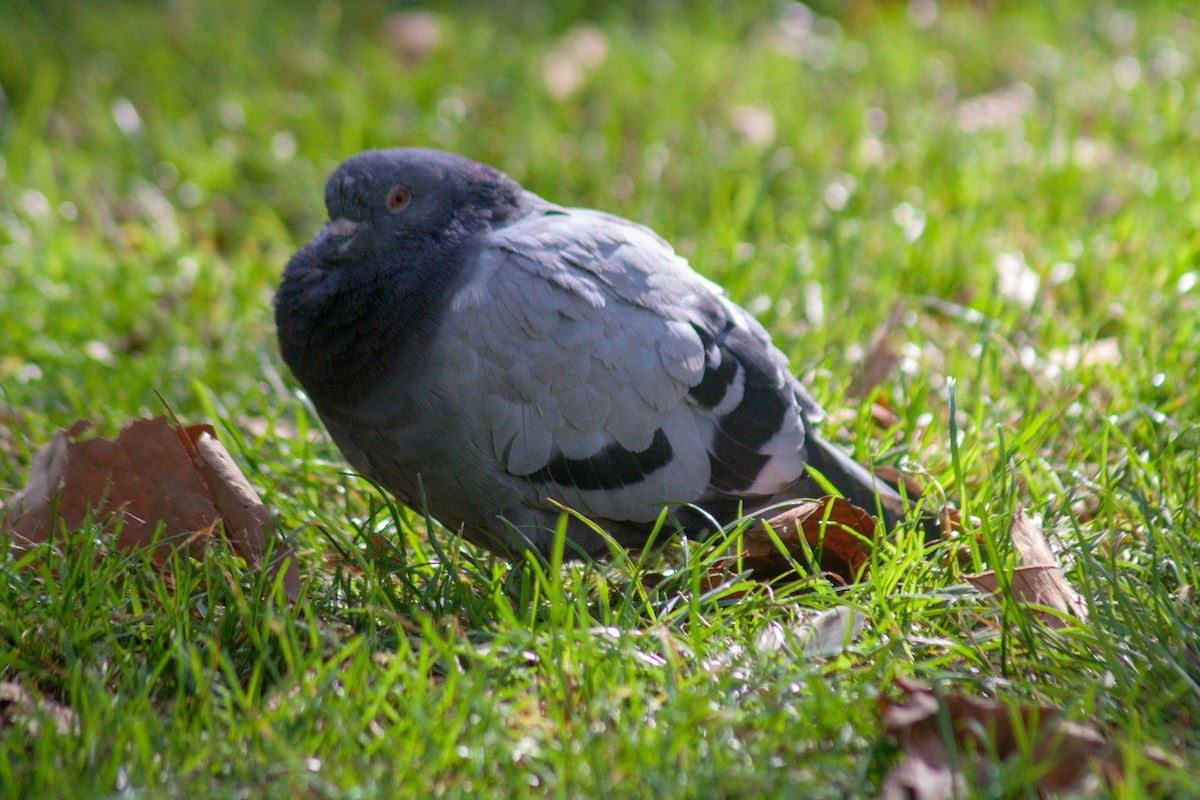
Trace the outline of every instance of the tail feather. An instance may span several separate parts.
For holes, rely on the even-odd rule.
[[[872,513],[881,513],[886,527],[890,530],[904,519],[904,507],[902,498],[893,488],[874,475],[864,466],[855,461],[840,449],[815,436],[810,436],[806,442],[809,467],[818,472],[851,503]],[[803,480],[813,480],[807,477]]]

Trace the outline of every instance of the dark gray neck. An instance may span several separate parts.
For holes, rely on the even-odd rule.
[[[382,381],[399,371],[412,378],[421,369],[423,353],[440,325],[448,295],[470,257],[469,241],[462,246],[439,253],[438,263],[410,264],[366,263],[324,271],[314,280],[312,272],[289,276],[290,264],[276,299],[276,320],[282,356],[299,382],[317,403],[343,404],[364,397]]]

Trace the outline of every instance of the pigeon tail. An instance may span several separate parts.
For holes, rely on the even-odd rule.
[[[811,430],[805,444],[808,466],[817,472],[851,503],[873,515],[881,513],[885,528],[890,531],[905,519],[904,500],[892,486],[870,472],[868,468],[852,459],[848,454],[814,434]],[[810,475],[803,475],[785,496],[773,497],[773,503],[805,496],[820,497],[828,492]],[[920,519],[926,544],[937,541],[941,535],[939,520],[924,513]]]
[[[885,526],[889,531],[904,519],[903,500],[895,490],[841,450],[816,436],[810,436],[806,442],[809,467],[818,472],[850,502],[872,514],[877,514],[881,509]],[[808,481],[815,483],[809,476]]]

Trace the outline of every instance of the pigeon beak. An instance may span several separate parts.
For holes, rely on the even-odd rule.
[[[332,236],[342,238],[349,237],[361,227],[362,223],[344,218],[337,218],[339,219],[327,221],[323,226],[322,233],[328,236]]]
[[[315,240],[323,243],[325,251],[331,257],[337,260],[348,257],[358,238],[357,234],[367,227],[369,223],[343,218],[325,221]]]

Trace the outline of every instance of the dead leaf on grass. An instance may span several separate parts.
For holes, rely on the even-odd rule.
[[[51,539],[55,522],[69,529],[81,528],[89,513],[122,518],[116,546],[125,550],[154,546],[157,561],[178,548],[200,558],[218,522],[223,520],[225,537],[236,552],[252,565],[262,564],[273,528],[272,518],[209,425],[174,428],[161,418],[131,422],[113,441],[102,437],[80,438],[92,426],[84,420],[57,434],[33,456],[27,486],[14,497],[0,527],[16,547],[25,547]],[[291,600],[299,596],[299,579],[292,552],[284,543],[276,544],[270,570],[284,569],[284,589]],[[161,522],[162,536],[154,540]]]
[[[878,398],[873,402],[868,410],[873,425],[880,431],[889,431],[899,425],[902,420],[889,406],[883,398]],[[860,411],[852,404],[845,404],[827,414],[828,424],[832,427],[838,427],[855,424]],[[852,396],[858,384],[847,391],[847,397]]]
[[[1035,787],[1042,797],[1068,792],[1096,770],[1111,784],[1121,781],[1124,767],[1114,746],[1093,726],[1061,720],[1061,709],[1027,704],[1012,705],[984,697],[938,692],[915,681],[900,679],[895,683],[903,695],[898,702],[883,698],[880,702],[886,732],[896,739],[902,753],[900,762],[888,773],[881,788],[880,800],[947,800],[968,795],[966,768],[981,778],[1004,762],[1026,754],[1039,769]],[[1171,764],[1171,756],[1149,748],[1144,755],[1158,763]]]
[[[1011,589],[1015,598],[1031,605],[1043,606],[1053,611],[1037,610],[1035,615],[1050,627],[1060,628],[1070,624],[1065,615],[1072,614],[1082,622],[1088,622],[1087,604],[1082,597],[1067,581],[1042,531],[1029,519],[1023,510],[1018,509],[1011,520],[1010,533],[1018,558],[1018,564],[1011,576]],[[1001,592],[1001,582],[993,570],[964,577],[981,592],[995,598]]]
[[[911,475],[889,465],[874,465],[872,469],[876,477],[899,491],[901,486],[910,501],[914,502],[923,496],[925,488],[918,479]]]
[[[794,570],[792,560],[811,569],[802,540],[816,557],[820,570],[847,584],[857,582],[864,574],[878,525],[871,515],[843,498],[827,496],[816,500],[805,500],[776,513],[762,517],[743,533],[741,556],[744,568],[750,569],[756,579],[769,579]],[[767,530],[767,524],[785,547],[790,558],[781,551]]]

